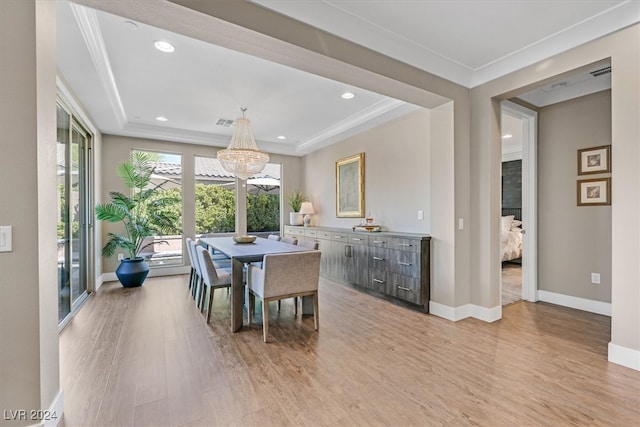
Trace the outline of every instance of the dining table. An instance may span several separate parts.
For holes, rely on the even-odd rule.
[[[243,275],[244,265],[253,262],[261,262],[265,254],[271,254],[288,253],[309,251],[314,249],[299,246],[270,239],[258,237],[253,242],[241,243],[234,241],[233,237],[206,237],[199,240],[210,248],[225,255],[230,258],[232,267],[231,272],[232,277],[231,294],[231,328],[232,332],[237,332],[242,328],[243,324],[244,290]]]

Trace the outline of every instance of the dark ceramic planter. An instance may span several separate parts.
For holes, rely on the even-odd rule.
[[[133,259],[127,258],[123,258],[119,266],[116,271],[117,276],[122,285],[127,288],[141,286],[145,280],[149,272],[149,267],[144,258],[138,257]]]

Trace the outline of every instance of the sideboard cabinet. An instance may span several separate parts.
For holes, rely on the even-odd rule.
[[[354,231],[343,229],[316,227],[284,226],[284,236],[316,241],[322,253],[321,264],[321,276],[340,283],[351,285],[369,293],[402,302],[411,307],[427,312],[430,294],[430,236],[408,233]]]

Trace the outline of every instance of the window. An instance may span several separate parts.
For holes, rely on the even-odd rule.
[[[208,157],[195,156],[195,216],[196,236],[221,233],[235,233],[236,194],[235,177],[223,169],[217,159]],[[280,230],[280,164],[268,164],[261,173],[247,180],[247,231],[253,234],[271,234]]]
[[[175,154],[145,151],[153,160],[154,173],[151,181],[150,186],[158,186],[165,195],[173,197],[177,199],[177,203],[163,207],[163,209],[172,210],[179,218],[171,234],[151,237],[148,243],[152,243],[141,254],[148,259],[148,263],[151,268],[156,267],[183,265],[182,250],[182,155]]]

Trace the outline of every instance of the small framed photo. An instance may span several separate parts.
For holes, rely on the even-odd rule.
[[[604,173],[611,173],[611,145],[605,145],[607,146],[602,146],[583,149],[578,150],[578,175],[582,175]]]
[[[593,179],[577,180],[577,206],[594,206],[611,205],[611,178],[605,178]]]

